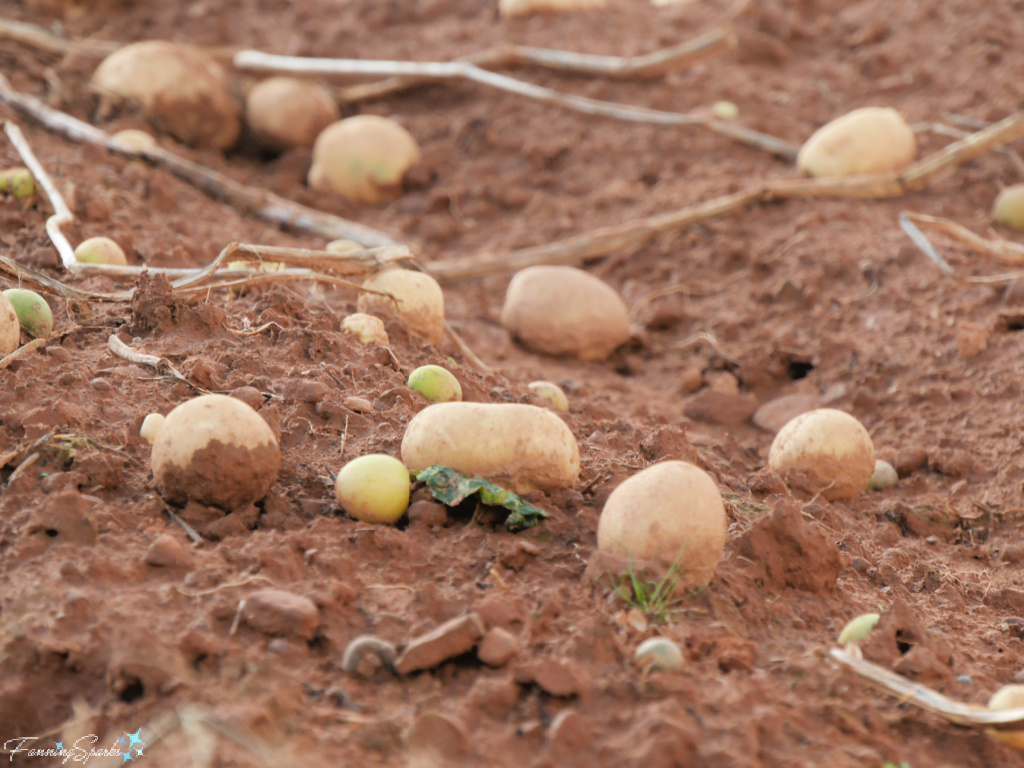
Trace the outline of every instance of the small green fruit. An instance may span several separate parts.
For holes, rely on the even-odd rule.
[[[32,195],[35,191],[35,184],[34,179],[29,171],[23,167],[16,167],[0,171],[0,193],[8,193],[18,198],[26,198]]]
[[[994,204],[993,217],[999,223],[1015,229],[1024,231],[1024,184],[1016,184],[1003,189],[997,197]]]
[[[48,338],[52,330],[53,324],[53,317],[51,309],[43,297],[29,289],[8,289],[2,293],[10,302],[16,313],[21,327],[31,336],[35,338]]]
[[[107,237],[92,237],[79,244],[74,253],[76,260],[82,263],[115,265],[126,266],[127,262],[124,252],[116,242]]]
[[[868,635],[880,619],[880,614],[876,613],[870,613],[858,616],[852,620],[847,624],[839,635],[838,642],[844,644],[858,641]]]
[[[569,408],[567,397],[564,391],[555,384],[550,382],[539,380],[528,384],[528,387],[537,399],[541,401],[541,404],[559,412],[567,412]]]
[[[672,670],[680,668],[683,664],[683,655],[678,645],[669,639],[657,637],[647,639],[637,647],[633,657],[634,663],[655,671]]]
[[[372,454],[359,457],[347,463],[337,475],[335,491],[338,502],[354,518],[367,523],[393,523],[400,519],[408,508],[410,493],[410,479],[408,469],[398,460],[385,454]]]
[[[887,489],[895,486],[898,482],[898,474],[894,467],[889,463],[883,460],[878,459],[875,463],[875,468],[868,484],[868,490],[875,491]]]
[[[437,365],[426,365],[416,369],[411,373],[407,383],[408,387],[419,392],[429,399],[438,402],[461,401],[462,397],[461,385],[454,375],[447,370]]]

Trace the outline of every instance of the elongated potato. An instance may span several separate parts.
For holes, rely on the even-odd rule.
[[[797,158],[797,168],[815,177],[843,177],[853,175],[899,171],[915,159],[917,149],[915,135],[900,113],[891,108],[865,107],[853,111],[828,123],[815,132],[802,147]]]
[[[561,419],[546,409],[524,404],[487,404],[468,402],[448,402],[429,406],[410,420],[401,447],[402,461],[411,471],[419,471],[433,465],[444,465],[468,475],[484,477],[517,493],[570,487],[577,482],[580,468],[579,449],[573,434]]]

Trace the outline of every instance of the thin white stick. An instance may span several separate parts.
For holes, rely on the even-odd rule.
[[[4,124],[5,133],[35,179],[44,190],[54,210],[54,215],[48,218],[45,225],[48,234],[60,256],[64,267],[70,272],[75,273],[80,271],[81,263],[77,261],[70,243],[60,230],[61,226],[74,221],[74,217],[49,176],[32,151],[19,127],[8,119]]]

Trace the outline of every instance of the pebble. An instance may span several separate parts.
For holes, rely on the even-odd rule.
[[[689,399],[684,408],[685,415],[693,419],[728,426],[740,426],[754,415],[758,407],[756,398],[748,394],[732,394],[709,388],[700,391]]]
[[[231,396],[244,402],[255,410],[259,410],[265,400],[259,390],[251,386],[244,386],[235,389],[231,392]]]
[[[374,406],[370,401],[364,398],[353,396],[349,396],[343,401],[343,405],[350,410],[359,413],[370,413],[374,411]]]
[[[973,680],[970,676],[966,675],[959,675],[956,679],[959,683],[967,685],[973,685]]]
[[[409,507],[407,512],[411,525],[421,525],[431,528],[444,526],[447,521],[447,508],[442,504],[433,501],[419,500],[412,503]]]
[[[446,768],[453,765],[465,765],[472,759],[473,749],[464,726],[459,720],[437,712],[427,712],[417,717],[410,727],[405,737],[405,745],[407,752],[407,765],[419,768]]]
[[[159,536],[153,541],[144,557],[144,562],[152,567],[175,568],[187,568],[192,566],[193,560],[191,552],[178,538],[170,534],[164,533]]]
[[[895,458],[893,464],[900,478],[905,477],[925,467],[928,462],[928,454],[924,449],[911,447],[900,450]]]
[[[313,403],[317,403],[325,398],[331,389],[328,385],[323,382],[304,379],[293,379],[286,384],[283,394],[286,399],[302,402]]]
[[[516,670],[516,678],[519,683],[526,683],[533,682],[546,692],[553,696],[566,698],[581,695],[586,685],[586,681],[582,669],[570,661],[548,658],[537,662],[525,664]]]
[[[1024,561],[1024,548],[1014,544],[1009,544],[1004,547],[1001,553],[1001,559],[1006,562],[1012,564],[1016,564]]]
[[[394,668],[401,674],[407,674],[420,670],[433,668],[447,660],[471,651],[484,635],[484,624],[476,613],[470,613],[445,623],[428,633],[412,640],[397,661]]]
[[[551,760],[559,765],[578,764],[580,757],[588,753],[593,743],[594,727],[590,719],[576,711],[571,709],[560,712],[553,720],[548,730],[548,740],[546,751]]]
[[[777,433],[784,425],[797,416],[817,408],[821,406],[821,398],[815,395],[799,394],[793,394],[776,398],[758,408],[753,417],[753,423],[759,428],[771,434]]]
[[[492,667],[499,667],[504,665],[519,653],[520,647],[517,639],[513,634],[499,627],[495,627],[489,630],[484,637],[477,651],[477,655],[481,662]]]
[[[309,598],[279,589],[264,589],[247,596],[243,613],[243,618],[249,626],[258,631],[271,636],[295,636],[305,640],[311,640],[319,623],[319,613],[315,604]]]

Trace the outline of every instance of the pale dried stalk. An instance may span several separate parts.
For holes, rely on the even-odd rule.
[[[731,123],[700,115],[670,112],[598,100],[558,91],[485,70],[467,61],[435,62],[415,62],[312,58],[275,55],[252,50],[244,50],[235,55],[234,66],[238,69],[252,72],[330,75],[414,76],[426,80],[464,79],[500,90],[583,113],[632,122],[672,126],[700,126],[742,143],[754,146],[784,158],[794,159],[799,148],[780,139]]]
[[[907,191],[925,188],[931,177],[945,169],[951,169],[1024,135],[1024,113],[1018,113],[952,144],[912,165],[902,173],[868,175],[834,179],[792,179],[765,182],[754,187],[670,212],[594,230],[550,243],[490,256],[431,263],[425,269],[440,282],[452,282],[497,274],[508,274],[533,265],[575,264],[624,248],[637,246],[660,233],[682,229],[692,224],[721,216],[749,205],[790,198],[848,197],[877,198],[900,197]]]
[[[996,728],[1021,725],[1024,721],[1024,707],[996,710],[991,710],[982,705],[961,703],[918,683],[913,682],[880,666],[867,661],[844,649],[835,648],[829,651],[830,657],[874,686],[899,698],[901,703],[911,703],[951,723],[962,726],[976,728]]]
[[[93,59],[104,58],[121,47],[118,43],[85,39],[71,40],[60,37],[34,25],[0,18],[0,38],[22,44],[55,55],[75,55]]]
[[[460,335],[454,329],[449,322],[446,321],[445,326],[448,335],[463,356],[467,364],[477,372],[482,375],[487,375],[493,372],[493,369],[485,363],[477,356]]]
[[[0,73],[0,100],[51,130],[71,140],[103,147],[116,154],[145,160],[168,169],[171,173],[196,187],[214,199],[222,200],[244,213],[250,213],[284,228],[322,237],[327,240],[347,239],[369,247],[397,245],[397,241],[381,231],[293,202],[263,189],[250,187],[159,147],[145,148],[132,148],[116,141],[99,128],[50,107],[34,97],[13,90],[7,80]]]
[[[4,131],[36,181],[43,189],[54,211],[53,215],[48,218],[45,225],[48,234],[59,254],[65,269],[73,273],[78,272],[81,265],[74,256],[74,250],[59,228],[75,220],[73,215],[47,173],[32,151],[19,127],[10,121],[4,121]],[[1,82],[4,76],[0,75]],[[0,82],[0,87],[5,83]]]
[[[1013,273],[985,276],[971,276],[965,277],[957,275],[955,270],[939,253],[931,242],[918,227],[916,222],[921,222],[934,217],[927,217],[907,212],[902,212],[899,217],[900,226],[918,249],[922,251],[939,269],[944,275],[965,284],[994,284],[1010,282],[1022,277],[1024,273]],[[963,233],[983,243],[985,242],[964,228]],[[960,227],[952,222],[947,222],[954,227]]]
[[[0,370],[6,369],[9,365],[42,346],[46,343],[46,339],[36,339],[21,346],[13,352],[0,359]]]
[[[204,388],[192,383],[174,368],[167,359],[157,356],[139,352],[127,346],[115,335],[111,335],[108,339],[108,349],[117,356],[135,364],[152,368],[160,374],[169,376],[204,394],[210,393]]]
[[[958,241],[977,253],[989,256],[1005,264],[1018,265],[1024,262],[1024,245],[1000,238],[988,239],[983,238],[965,227],[949,219],[911,212],[902,212],[904,216],[923,227],[941,232],[952,239]]]
[[[716,28],[691,40],[648,54],[630,57],[592,55],[509,44],[488,49],[454,60],[472,64],[484,69],[493,69],[523,65],[531,65],[562,72],[620,79],[654,77],[692,64],[699,60],[735,48],[736,35],[730,30]],[[383,97],[433,80],[425,77],[399,76],[376,82],[355,85],[339,89],[338,96],[342,101],[353,102]]]

